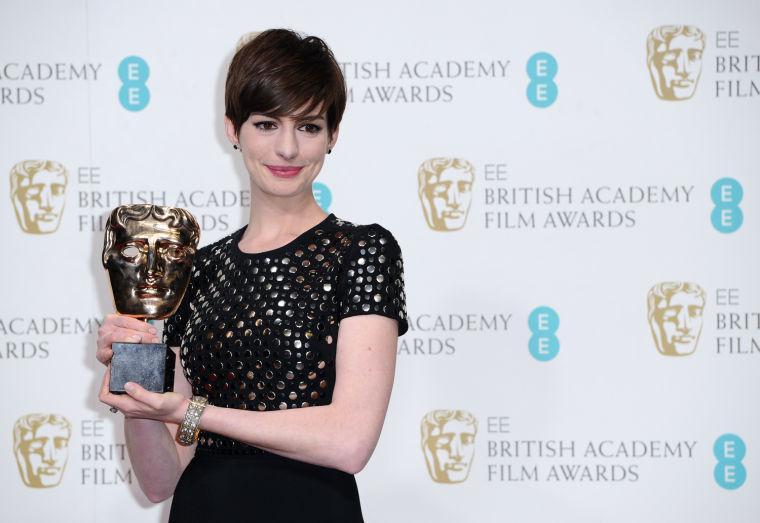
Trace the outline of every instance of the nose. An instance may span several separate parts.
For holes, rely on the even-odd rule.
[[[677,328],[679,332],[688,333],[691,327],[691,319],[688,313],[688,309],[685,307],[679,311],[677,318]]]
[[[463,457],[462,446],[459,438],[454,438],[451,444],[451,450],[450,457],[455,461],[462,461]]]
[[[278,133],[277,139],[275,145],[275,153],[281,158],[288,161],[293,160],[298,154],[298,144],[295,127],[290,128],[286,127],[283,127],[280,133]]]
[[[687,68],[687,57],[685,52],[679,52],[677,56],[675,64],[676,66],[676,74],[686,77],[688,73]]]
[[[52,204],[52,193],[50,185],[44,185],[40,193],[40,208],[46,211],[50,211],[53,209]]]
[[[147,276],[154,276],[159,273],[161,268],[160,263],[160,258],[157,254],[155,245],[150,245],[148,248],[146,264]]]
[[[452,208],[457,209],[460,205],[460,196],[459,192],[454,184],[452,184],[447,192],[447,205]]]
[[[55,462],[53,457],[54,451],[53,444],[52,440],[47,440],[43,447],[43,455],[42,457],[44,462],[49,464]]]

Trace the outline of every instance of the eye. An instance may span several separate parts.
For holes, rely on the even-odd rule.
[[[26,189],[26,196],[30,198],[34,198],[38,197],[41,193],[41,186],[39,185],[32,185]]]
[[[269,120],[262,120],[253,123],[253,126],[257,129],[261,131],[271,131],[277,128],[276,122]]]
[[[31,441],[28,445],[28,449],[33,452],[39,451],[43,448],[43,444],[41,440],[37,439]]]
[[[55,447],[59,449],[68,447],[68,441],[66,438],[60,437],[56,437],[55,440]]]
[[[458,184],[459,191],[462,192],[469,192],[471,189],[471,182],[461,181]]]
[[[468,445],[473,443],[474,441],[474,435],[464,433],[466,434],[462,434],[461,439],[463,444]]]
[[[433,194],[436,196],[444,196],[447,192],[449,189],[450,182],[440,182],[433,187]]]
[[[701,307],[695,306],[691,306],[690,309],[690,316],[693,317],[701,317],[703,311]]]
[[[52,193],[57,196],[60,195],[64,194],[65,188],[65,186],[61,184],[52,184]]]
[[[437,448],[444,448],[449,446],[453,437],[450,435],[442,435],[437,438],[436,437],[435,446]]]
[[[308,123],[303,125],[298,129],[300,129],[310,134],[318,134],[322,131],[322,127],[316,124],[310,123]]]
[[[141,251],[138,246],[132,243],[128,243],[130,244],[126,244],[121,248],[120,253],[123,257],[129,259],[127,260],[132,261],[139,256]]]
[[[167,259],[175,261],[181,259],[185,256],[185,252],[182,246],[176,245],[168,245],[164,250],[164,254]]]
[[[676,60],[677,56],[677,53],[673,51],[669,51],[669,52],[664,53],[662,57],[662,62],[667,64],[672,62]]]

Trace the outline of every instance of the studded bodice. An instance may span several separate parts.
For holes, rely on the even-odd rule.
[[[379,225],[357,226],[331,215],[283,247],[262,253],[244,253],[238,247],[244,228],[198,251],[188,289],[177,312],[165,321],[164,342],[179,347],[182,367],[195,395],[206,396],[212,405],[258,411],[307,407],[330,404],[335,383],[335,360],[339,323],[342,318],[362,314],[378,314],[398,320],[399,336],[407,330],[402,257],[397,243],[391,234]],[[199,448],[231,453],[258,453],[258,449],[210,432],[200,432]]]

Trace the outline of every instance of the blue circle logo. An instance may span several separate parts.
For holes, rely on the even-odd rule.
[[[320,207],[323,211],[328,212],[332,201],[332,194],[329,188],[326,184],[319,182],[314,182],[312,186],[313,194],[315,199]]]
[[[559,340],[555,335],[559,327],[559,316],[555,310],[549,307],[543,306],[534,309],[529,316],[528,321],[528,325],[532,335],[528,344],[530,354],[538,361],[549,361],[555,358],[558,354],[560,345]]]
[[[530,82],[527,88],[526,94],[529,101],[534,107],[541,108],[545,108],[550,106],[556,101],[558,94],[558,89],[554,79],[558,70],[558,65],[556,60],[551,54],[544,52],[538,52],[531,56],[528,61],[526,67],[527,72]]]
[[[741,226],[743,222],[743,214],[742,210],[739,206],[743,198],[743,189],[740,183],[736,180],[732,178],[722,178],[715,182],[711,189],[711,198],[715,206],[711,213],[711,221],[714,228],[721,233],[732,233],[738,230]]]
[[[139,56],[130,56],[123,59],[120,63],[118,69],[118,74],[121,81],[122,85],[119,91],[119,102],[126,109],[130,111],[140,111],[147,107],[150,100],[150,91],[146,85],[150,72],[147,62]]]
[[[713,453],[717,460],[713,473],[714,478],[717,484],[724,489],[733,490],[740,488],[745,482],[747,473],[742,461],[746,454],[746,445],[738,435],[728,433],[722,435],[716,439],[713,448]]]

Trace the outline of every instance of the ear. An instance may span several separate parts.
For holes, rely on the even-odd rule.
[[[335,129],[331,135],[330,139],[328,142],[328,148],[332,150],[335,146],[337,142],[339,133],[339,127]]]
[[[226,115],[224,116],[225,134],[227,135],[228,139],[233,146],[239,143],[238,137],[235,131],[235,127],[233,122]]]

